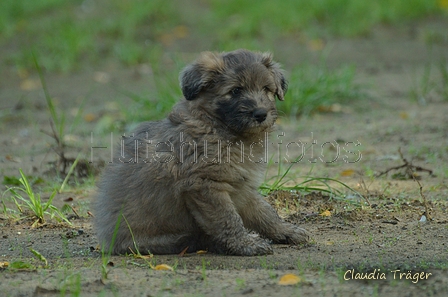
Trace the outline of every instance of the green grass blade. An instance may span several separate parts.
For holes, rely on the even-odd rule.
[[[69,171],[66,176],[58,192],[60,193],[62,192],[70,177],[76,167],[80,157],[80,154],[78,154],[78,155],[69,170]]]
[[[43,72],[38,62],[38,60],[34,51],[32,53],[33,61],[39,77],[44,93],[48,108],[49,108],[50,114],[56,126],[59,126],[59,121],[53,101],[51,96],[50,95]]]
[[[37,258],[39,260],[45,263],[45,267],[49,266],[48,265],[48,262],[46,258],[39,252],[38,251],[33,249],[34,248],[30,248],[30,250]]]

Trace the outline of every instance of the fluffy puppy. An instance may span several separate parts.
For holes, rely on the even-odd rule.
[[[204,250],[216,253],[247,256],[269,254],[273,251],[268,239],[275,243],[299,244],[308,241],[308,231],[281,220],[273,209],[257,191],[266,169],[266,161],[262,157],[267,151],[267,133],[272,130],[277,117],[275,99],[284,100],[287,84],[280,68],[269,53],[255,53],[245,49],[224,53],[203,52],[195,62],[185,68],[180,75],[180,84],[185,99],[176,105],[166,119],[156,122],[144,122],[128,137],[123,137],[113,163],[106,168],[98,185],[99,189],[94,205],[97,235],[103,248],[117,254],[138,250],[142,253],[166,254],[179,253],[185,249],[189,252]],[[257,232],[261,237],[249,235],[250,230]]]

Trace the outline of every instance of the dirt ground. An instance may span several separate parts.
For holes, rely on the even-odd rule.
[[[448,99],[435,91],[424,93],[414,101],[409,95],[411,90],[420,88],[425,67],[433,65],[432,80],[441,81],[435,70],[442,59],[448,60],[448,45],[446,40],[429,46],[423,35],[429,29],[443,32],[448,26],[447,22],[429,21],[416,26],[405,26],[399,29],[377,29],[369,38],[328,40],[328,64],[332,67],[348,63],[356,64],[358,82],[365,86],[369,96],[349,105],[295,120],[280,119],[278,131],[270,137],[276,144],[279,132],[284,132],[283,143],[298,141],[310,143],[315,140],[315,163],[310,162],[313,158],[309,153],[297,164],[292,167],[291,175],[299,183],[305,175],[335,178],[352,187],[364,196],[347,191],[346,199],[315,193],[305,195],[279,191],[267,198],[284,218],[300,225],[312,233],[312,241],[305,246],[275,245],[273,255],[258,257],[240,257],[203,254],[156,256],[150,259],[141,259],[130,256],[115,256],[103,261],[88,212],[90,200],[94,194],[94,187],[80,185],[56,196],[54,203],[58,206],[70,204],[78,210],[80,217],[71,216],[72,225],[49,223],[34,229],[28,220],[14,221],[0,211],[0,263],[9,262],[10,268],[0,268],[0,291],[2,296],[313,296],[448,296],[448,284]],[[23,78],[12,69],[2,67],[0,83],[0,175],[5,176],[18,176],[18,168],[22,168],[26,174],[51,179],[47,172],[56,158],[51,146],[53,140],[40,130],[50,131],[45,100],[36,75]],[[109,62],[101,66],[68,75],[47,75],[47,84],[59,107],[71,114],[75,113],[84,97],[88,98],[81,122],[66,138],[74,147],[70,153],[82,152],[91,157],[91,146],[108,146],[108,137],[91,138],[99,119],[88,120],[89,116],[119,115],[115,102],[131,102],[118,90],[123,89],[144,93],[151,85],[151,73]],[[287,70],[303,61],[317,60],[318,53],[293,40],[280,40],[274,52]],[[426,209],[417,182],[406,177],[404,170],[396,170],[378,177],[381,172],[404,163],[398,152],[399,147],[406,159],[414,165],[432,170],[433,174],[417,172],[430,213],[426,222],[420,221]],[[292,273],[301,278],[296,285],[280,285],[281,276]],[[107,160],[108,149],[93,152],[93,161]],[[360,143],[351,155],[343,150],[343,143]],[[48,260],[47,266],[29,251],[32,247]],[[175,271],[152,270],[158,264],[169,264]],[[328,142],[341,142],[340,150],[330,149]],[[268,176],[274,175],[277,168],[270,168]],[[194,58],[195,53],[185,53],[188,59]],[[6,206],[13,208],[5,194]],[[358,280],[364,276],[370,280]]]

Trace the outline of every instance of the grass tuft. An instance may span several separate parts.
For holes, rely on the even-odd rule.
[[[285,191],[305,193],[316,192],[321,192],[329,195],[330,199],[342,199],[346,200],[347,194],[338,188],[346,189],[353,195],[365,200],[370,205],[369,201],[361,194],[346,184],[334,178],[322,177],[311,177],[311,172],[304,176],[302,181],[298,183],[296,182],[299,178],[291,173],[292,166],[296,163],[291,162],[289,166],[284,170],[281,162],[278,164],[277,175],[267,178],[265,175],[265,180],[259,188],[259,191],[264,195],[268,195],[273,192],[278,191]],[[350,199],[351,203],[355,203],[353,199]],[[272,159],[270,161],[271,164]]]
[[[35,194],[27,178],[21,169],[19,169],[21,177],[19,180],[22,186],[20,187],[9,187],[5,192],[9,192],[13,195],[12,197],[17,208],[21,213],[25,213],[26,210],[31,211],[32,215],[36,219],[32,225],[32,227],[36,227],[39,224],[43,224],[45,221],[45,215],[50,215],[50,219],[56,218],[61,221],[61,220],[71,225],[71,223],[56,206],[55,207],[52,203],[57,191],[53,191],[49,198],[47,202],[44,203],[41,199],[40,194]],[[21,192],[26,194],[27,198],[22,196]]]

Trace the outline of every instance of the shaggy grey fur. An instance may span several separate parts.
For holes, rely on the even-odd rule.
[[[236,255],[260,255],[272,253],[272,248],[265,238],[277,243],[299,244],[308,241],[308,231],[282,221],[273,209],[256,190],[262,182],[266,164],[259,158],[264,154],[266,133],[271,131],[277,117],[275,98],[282,100],[288,86],[279,67],[268,53],[255,53],[243,49],[221,54],[205,52],[192,64],[186,67],[180,75],[181,86],[185,99],[176,105],[166,119],[156,122],[144,122],[128,137],[124,137],[112,164],[107,166],[98,185],[99,189],[94,205],[96,229],[101,245],[107,251],[111,246],[113,254],[128,253],[137,249],[143,254],[148,253],[160,254],[179,253],[185,249],[190,252],[199,250]],[[248,235],[250,230],[256,231],[261,237]]]

